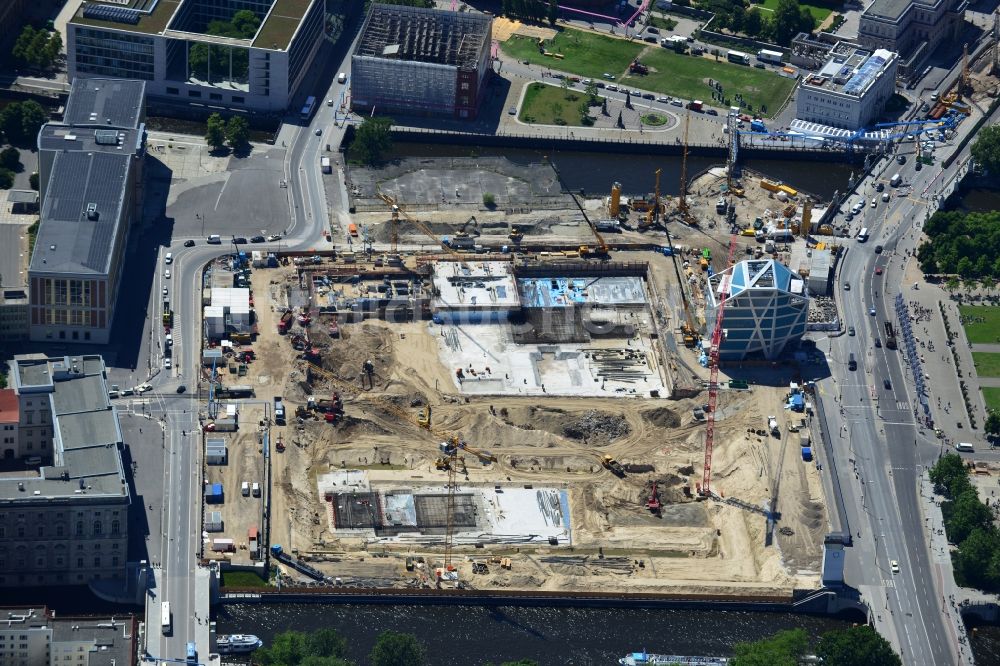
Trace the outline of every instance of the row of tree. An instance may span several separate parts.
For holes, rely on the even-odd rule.
[[[322,629],[311,633],[288,631],[276,635],[270,645],[254,653],[253,663],[262,666],[355,666],[347,657],[347,641],[334,629]],[[380,634],[368,658],[371,666],[424,666],[429,663],[424,646],[413,634],[387,631]],[[537,662],[529,660],[504,662],[501,666],[538,666]]]
[[[539,22],[547,22],[551,25],[555,25],[558,15],[558,7],[557,0],[502,0],[501,7],[501,12],[503,16],[514,19]]]
[[[18,145],[34,145],[41,126],[47,121],[48,116],[44,108],[32,99],[22,102],[13,102],[4,107],[0,112],[0,130],[6,143]]]
[[[52,67],[58,58],[63,46],[62,38],[59,32],[50,32],[44,29],[36,30],[29,25],[24,27],[15,42],[11,52],[16,62],[20,65],[44,70]]]
[[[20,153],[15,147],[8,147],[0,151],[0,189],[9,189],[14,185],[15,172],[21,170],[22,166],[20,162]],[[36,188],[37,190],[37,181],[33,181]]]
[[[846,629],[824,632],[813,651],[825,666],[901,666],[902,662],[889,643],[870,626],[862,625]],[[732,666],[798,666],[803,663],[810,650],[810,641],[805,631],[801,629],[779,631],[772,637],[758,641],[737,644],[734,648],[735,656],[730,662]]]
[[[245,117],[238,115],[231,116],[227,122],[219,113],[214,113],[207,119],[205,141],[213,151],[220,151],[228,144],[233,151],[238,151],[247,146],[250,137],[248,121]]]
[[[926,273],[936,274],[940,273],[953,274],[966,281],[984,278],[1000,279],[1000,211],[966,213],[959,211],[939,211],[932,216],[923,227],[928,239],[918,247],[917,257],[921,270]]]
[[[994,524],[995,512],[980,500],[977,492],[969,480],[968,468],[959,455],[950,453],[940,458],[929,473],[930,480],[934,483],[935,491],[947,498],[942,507],[946,531],[950,542],[959,544],[953,560],[956,581],[961,585],[973,586],[988,591],[1000,591],[1000,533]]]
[[[385,154],[391,150],[392,146],[391,134],[392,118],[376,116],[365,118],[361,124],[356,128],[352,142],[348,150],[348,158],[353,162],[371,166],[380,162]]]
[[[717,30],[724,29],[751,37],[787,46],[799,32],[811,32],[816,26],[816,19],[807,8],[801,6],[797,0],[779,0],[777,7],[773,12],[762,13],[757,7],[749,7],[740,0],[705,0],[699,3],[699,7],[711,11],[716,15],[710,27]]]

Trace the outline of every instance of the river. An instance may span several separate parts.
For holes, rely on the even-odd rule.
[[[291,629],[309,631],[325,627],[335,628],[349,640],[351,658],[363,666],[378,634],[388,629],[416,634],[426,647],[431,666],[479,666],[527,657],[544,666],[610,666],[627,653],[644,649],[653,652],[695,655],[731,655],[734,642],[756,640],[783,629],[802,627],[813,638],[830,629],[849,627],[849,623],[836,619],[784,613],[601,608],[423,606],[286,604],[280,605],[232,605],[216,609],[218,633],[253,633],[269,643],[275,633]]]
[[[503,156],[517,163],[530,163],[550,159],[557,167],[566,187],[574,191],[584,190],[589,194],[608,193],[614,181],[621,182],[626,195],[644,194],[655,190],[655,170],[661,169],[661,194],[674,196],[679,192],[681,157],[638,153],[624,154],[577,151],[536,150],[469,147],[424,143],[404,143],[396,142],[391,157],[436,157]],[[845,190],[851,173],[859,171],[860,167],[835,163],[786,160],[745,160],[744,166],[829,201],[836,189]],[[706,168],[722,164],[719,158],[688,156],[687,172],[689,179]]]

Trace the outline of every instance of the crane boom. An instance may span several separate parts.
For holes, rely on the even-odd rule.
[[[715,327],[712,333],[709,354],[710,373],[708,411],[706,415],[706,427],[705,456],[703,468],[703,477],[701,493],[708,496],[711,492],[711,472],[714,441],[714,430],[718,388],[719,350],[722,339],[722,326],[724,319],[724,306],[731,288],[731,274],[728,282],[724,274],[720,279],[720,290],[718,310],[716,317]],[[727,268],[732,266],[735,251],[737,236],[731,234],[727,262]]]
[[[687,166],[688,144],[690,116],[691,111],[687,110],[685,117],[685,121],[683,137],[683,147],[681,169],[679,195],[679,202],[678,206],[679,210],[682,214],[687,214],[688,208],[686,199],[687,179]]]
[[[397,203],[396,199],[378,190],[378,197],[385,202],[392,212],[392,248],[395,253],[398,240],[398,219],[400,215],[416,227],[424,234],[436,242],[438,246],[443,246],[450,252],[454,254],[460,254],[453,248],[442,243],[440,238],[423,222],[409,215],[402,206]]]

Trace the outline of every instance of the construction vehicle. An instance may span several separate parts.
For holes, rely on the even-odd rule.
[[[637,58],[630,63],[629,68],[629,72],[633,74],[637,74],[644,75],[648,74],[648,67],[644,64]]]
[[[711,495],[711,474],[714,439],[715,419],[719,385],[718,380],[720,346],[722,341],[725,305],[731,290],[731,285],[726,276],[723,275],[719,290],[719,300],[715,325],[712,334],[708,356],[710,370],[708,407],[706,411],[706,429],[705,452],[702,483],[699,492],[704,496]],[[726,268],[733,265],[737,236],[732,233],[730,240]]]
[[[660,178],[662,171],[660,168],[655,171],[655,192],[652,206],[649,209],[646,216],[640,220],[639,225],[640,230],[646,229],[654,225],[659,222],[662,210],[660,187]]]
[[[770,434],[776,437],[780,437],[780,430],[775,415],[768,415],[768,427]]]
[[[646,503],[646,508],[654,514],[659,514],[661,509],[661,503],[659,498],[657,482],[655,480],[652,487],[651,495]]]
[[[281,316],[277,325],[278,333],[283,335],[287,333],[291,326],[295,316],[291,310],[286,310]]]
[[[587,245],[580,245],[577,252],[581,258],[594,257],[602,258],[607,257],[609,253],[609,247],[595,224],[587,214],[585,209],[572,191],[565,187],[560,174],[554,163],[551,165],[555,171],[562,190],[568,192],[590,228],[597,242],[596,247],[591,247]]]
[[[280,436],[279,437],[275,445],[275,448],[277,452],[284,452],[286,448],[285,443],[284,445],[283,441]]]
[[[448,440],[441,442],[440,447],[441,453],[450,458],[455,456],[458,450],[466,451],[473,454],[485,464],[491,464],[497,462],[497,457],[493,454],[487,451],[480,451],[470,446],[463,440],[457,436],[453,436]]]
[[[430,406],[425,406],[427,407],[422,408],[418,414],[417,421],[418,425],[423,428],[429,429],[430,425],[430,413],[431,411]]]
[[[397,223],[393,223],[394,231],[398,224],[398,219],[400,215],[437,244],[451,252],[458,254],[457,250],[453,245],[453,241],[446,243],[423,222],[409,215],[402,206],[397,203],[396,199],[378,190],[377,196],[385,202],[392,212]],[[460,237],[468,234],[460,233],[456,236]]]
[[[623,478],[625,475],[624,467],[615,459],[609,455],[604,455],[601,460],[602,465],[616,476]]]

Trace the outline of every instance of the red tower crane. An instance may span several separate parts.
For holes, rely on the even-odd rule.
[[[710,340],[709,361],[710,373],[708,411],[706,415],[706,430],[705,453],[701,493],[708,496],[711,492],[711,472],[714,438],[714,429],[718,387],[719,350],[722,340],[724,313],[724,306],[731,290],[731,273],[726,281],[726,276],[720,277],[720,291],[715,326]],[[727,268],[731,267],[733,262],[737,236],[732,234],[730,240],[727,262]]]

